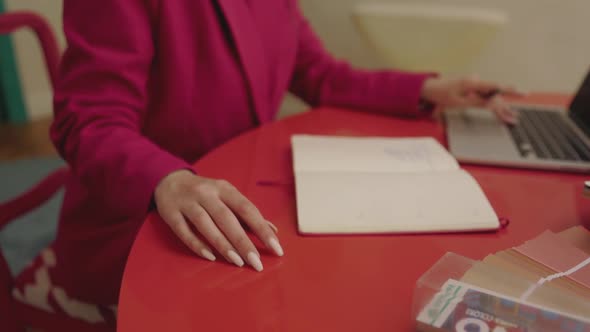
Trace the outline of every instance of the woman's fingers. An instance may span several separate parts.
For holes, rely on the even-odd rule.
[[[526,95],[524,92],[520,91],[513,87],[505,86],[506,87],[501,87],[499,92],[502,96],[513,97],[522,97]]]
[[[279,231],[276,225],[275,225],[271,222],[267,220],[266,222],[268,223],[269,227],[273,228],[271,229],[276,233],[274,234],[278,234]]]
[[[459,85],[462,92],[466,95],[476,95],[480,100],[487,101],[497,96],[516,97],[521,97],[525,95],[512,86],[504,86],[491,82],[481,81],[477,79],[468,78],[460,81]]]
[[[202,236],[220,253],[224,256],[227,261],[232,263],[241,268],[245,263],[234,247],[213,221],[209,214],[203,207],[196,203],[193,203],[182,212],[191,222]]]
[[[486,92],[490,93],[501,90],[498,84],[490,82],[480,80],[476,78],[464,78],[459,81],[459,85],[461,90],[465,93],[470,93],[474,92],[479,93],[486,93]]]
[[[514,125],[518,123],[518,117],[516,112],[499,96],[493,99],[488,106],[495,115],[503,122],[509,124]]]
[[[459,82],[459,89],[451,100],[451,105],[457,108],[478,107],[490,109],[502,122],[509,124],[516,124],[518,120],[517,115],[505,101],[502,97],[504,95],[513,95],[520,96],[521,94],[513,88],[509,87],[502,87],[493,83],[480,81],[473,79],[464,79]]]
[[[469,93],[469,94],[463,97],[462,104],[466,107],[485,107],[488,102],[489,104],[489,99],[486,98],[477,93]]]
[[[239,216],[255,235],[264,243],[266,247],[274,252],[278,256],[283,256],[284,252],[280,244],[276,235],[277,230],[276,226],[272,225],[269,221],[265,220],[257,208],[242,194],[236,189],[232,187],[226,187],[224,192],[223,190],[221,196],[226,205],[238,216]]]
[[[263,267],[258,251],[246,233],[240,220],[259,237],[266,246],[280,256],[284,254],[276,236],[277,228],[262,217],[258,209],[235,188],[226,181],[210,179],[194,175],[188,171],[181,170],[172,173],[165,177],[158,185],[154,194],[157,208],[165,222],[169,225],[182,242],[202,257],[212,260],[216,259],[209,247],[203,241],[207,242],[229,261],[238,266],[243,266],[245,261],[255,269],[261,271]],[[191,228],[189,223],[194,224],[194,229],[201,237],[197,237]]]
[[[237,250],[241,257],[245,259],[252,267],[258,271],[262,271],[263,267],[261,262],[259,253],[234,214],[218,197],[210,197],[204,198],[200,201],[201,204],[214,221],[217,226],[233,246]]]
[[[517,124],[518,122],[518,118],[516,112],[515,112],[509,107],[505,105],[503,105],[493,109],[494,113],[499,117],[499,119],[506,123],[513,125]]]
[[[162,218],[166,220],[168,224],[177,237],[189,248],[198,255],[210,261],[215,261],[216,257],[206,244],[197,237],[192,231],[180,211],[177,211],[166,214],[162,214]]]

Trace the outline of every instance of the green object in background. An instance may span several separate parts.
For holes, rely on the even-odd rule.
[[[27,121],[27,114],[23,98],[21,85],[11,36],[3,35],[0,38],[0,121],[5,121],[15,123],[22,123]],[[4,12],[5,8],[3,0],[0,0],[0,13]]]

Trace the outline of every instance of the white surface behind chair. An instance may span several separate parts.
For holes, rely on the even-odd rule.
[[[500,11],[480,8],[461,7],[442,4],[408,3],[364,3],[356,6],[353,11],[353,18],[362,35],[387,65],[392,68],[416,71],[433,71],[445,74],[458,74],[467,72],[469,67],[481,54],[507,22],[507,15]]]
[[[368,68],[379,68],[385,66],[371,47],[362,39],[351,18],[352,11],[357,5],[379,1],[386,4],[405,3],[422,3],[468,7],[477,7],[494,9],[505,13],[510,17],[506,27],[491,43],[469,69],[468,73],[477,73],[482,78],[511,84],[528,91],[557,91],[573,93],[583,78],[590,65],[590,43],[588,37],[590,4],[590,0],[411,0],[299,0],[304,12],[326,45],[337,57],[346,59],[357,65]]]

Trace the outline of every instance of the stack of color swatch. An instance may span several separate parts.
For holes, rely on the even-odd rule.
[[[519,246],[487,256],[481,262],[473,262],[460,277],[455,275],[445,279],[440,279],[441,273],[449,262],[438,262],[438,279],[445,281],[423,306],[417,312],[418,329],[424,331],[590,331],[590,232],[581,227],[574,227],[558,234],[548,231]]]

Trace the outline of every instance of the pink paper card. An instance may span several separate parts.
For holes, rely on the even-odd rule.
[[[568,242],[556,234],[550,231],[546,231],[534,239],[528,241],[514,249],[518,252],[557,272],[564,272],[587,260],[590,256],[583,251]],[[589,288],[590,288],[590,263],[570,275],[569,278]]]

